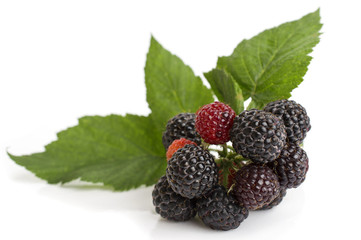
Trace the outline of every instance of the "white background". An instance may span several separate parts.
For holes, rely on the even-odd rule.
[[[357,1],[190,1],[91,1],[68,0],[56,1],[23,0],[0,1],[0,239],[201,239],[360,239],[360,175],[361,167],[359,102],[361,41],[360,30],[361,16]],[[236,230],[225,232],[214,231],[207,228],[197,219],[184,223],[175,223],[162,220],[154,211],[151,198],[152,187],[123,192],[119,192],[75,181],[64,186],[48,184],[23,168],[13,163],[6,154],[6,149],[15,154],[25,154],[42,151],[44,145],[56,139],[56,132],[77,124],[77,118],[86,115],[99,115],[132,113],[145,115],[149,113],[145,97],[144,74],[143,69],[151,34],[166,48],[180,57],[200,75],[214,67],[218,56],[229,55],[242,39],[251,37],[264,30],[301,17],[307,13],[315,11],[320,6],[323,26],[321,41],[312,54],[313,58],[303,83],[293,93],[293,99],[305,106],[311,118],[312,128],[305,142],[305,148],[310,159],[310,169],[305,183],[297,189],[289,191],[283,203],[275,209],[264,212],[251,212],[249,218]]]

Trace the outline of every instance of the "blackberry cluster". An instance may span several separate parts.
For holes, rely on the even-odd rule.
[[[264,210],[273,208],[281,203],[288,189],[298,187],[304,182],[309,165],[307,154],[300,146],[311,127],[305,108],[293,101],[285,100],[279,100],[268,104],[263,110],[252,109],[244,111],[237,116],[229,106],[223,103],[217,102],[205,105],[198,110],[196,114],[184,113],[178,115],[169,120],[162,138],[164,146],[167,150],[167,164],[166,173],[155,186],[153,192],[153,203],[157,213],[168,220],[179,221],[187,221],[197,215],[204,224],[215,230],[229,230],[237,228],[247,218],[250,210]],[[220,144],[223,149],[210,147],[210,144]],[[233,147],[226,144],[230,140]],[[213,154],[217,154],[217,160]]]

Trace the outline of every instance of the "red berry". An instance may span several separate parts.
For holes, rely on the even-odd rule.
[[[231,128],[233,124],[233,121],[235,117],[235,113],[233,109],[229,106],[223,103],[215,101],[216,102],[205,105],[198,110],[196,115],[196,129],[205,142],[212,144],[223,144],[229,141],[230,139],[229,133]]]
[[[197,146],[197,144],[191,141],[184,138],[182,138],[180,139],[174,140],[170,146],[169,147],[166,154],[167,160],[169,160],[178,149],[182,148],[186,145],[188,144],[192,144],[196,146]]]

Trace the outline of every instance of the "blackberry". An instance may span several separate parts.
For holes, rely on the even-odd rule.
[[[265,111],[270,112],[274,114],[282,119],[285,125],[287,134],[287,138],[288,142],[293,143],[301,143],[304,139],[306,137],[306,133],[311,129],[310,120],[304,107],[292,100],[288,100],[284,99],[285,100],[280,100],[269,103],[264,109]]]
[[[269,167],[272,168],[277,175],[278,176],[281,187],[290,188],[295,188],[299,186],[305,180],[306,174],[308,170],[308,161],[309,163],[308,157],[305,151],[300,147],[296,144],[288,144],[282,151],[280,157],[273,162],[268,164]]]
[[[196,129],[205,142],[212,144],[223,144],[229,141],[229,131],[232,126],[234,117],[235,117],[235,113],[233,109],[229,106],[223,103],[215,101],[216,102],[205,105],[198,110],[196,116]]]
[[[265,163],[273,161],[279,156],[282,149],[286,142],[286,132],[282,120],[269,112],[253,109],[251,110],[247,110],[243,112],[234,119],[234,122],[230,132],[230,137],[234,148],[237,153],[257,163]]]
[[[192,219],[196,214],[196,201],[191,199],[185,198],[175,193],[171,188],[167,180],[166,176],[162,176],[159,180],[157,184],[156,184],[152,193],[153,200],[153,204],[157,213],[161,215],[164,218],[175,221],[186,221]]]
[[[196,143],[198,145],[202,144],[201,143],[201,139],[199,135],[195,129],[195,121],[196,115],[192,113],[180,113],[169,120],[166,126],[166,130],[163,132],[162,141],[163,144],[166,150],[171,145],[174,140],[182,138],[185,138]]]
[[[280,193],[271,203],[265,205],[259,209],[257,210],[267,210],[271,209],[276,206],[280,204],[285,196],[286,194],[286,188],[281,188]]]
[[[198,215],[205,225],[206,225],[213,229],[220,230],[225,230],[223,231],[234,229],[238,227],[242,221],[248,217],[248,210],[245,208],[240,206],[237,202],[232,195],[227,195],[226,189],[223,186],[215,185],[210,192],[207,193],[207,195],[197,200],[197,207]]]
[[[239,203],[245,207],[250,210],[255,210],[262,207],[267,204],[271,202],[279,195],[280,191],[280,187],[278,179],[276,174],[268,167],[263,165],[249,164],[236,172],[234,180],[235,184],[232,191],[235,197]]]
[[[194,198],[199,197],[203,194],[207,193],[217,182],[218,171],[213,156],[206,150],[199,146],[190,145],[186,145],[180,149],[169,159],[166,171],[167,178],[170,185],[175,192],[186,198]]]

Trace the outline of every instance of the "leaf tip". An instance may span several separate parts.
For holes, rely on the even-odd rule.
[[[153,34],[151,34],[150,48],[151,47],[155,45],[160,45],[156,38],[155,38]]]
[[[151,32],[151,42],[156,41],[156,40],[153,34]]]
[[[16,156],[10,153],[9,151],[9,147],[7,147],[5,151],[6,151],[6,153],[10,159],[14,161],[15,163],[20,164],[18,162],[18,158],[22,156]]]

